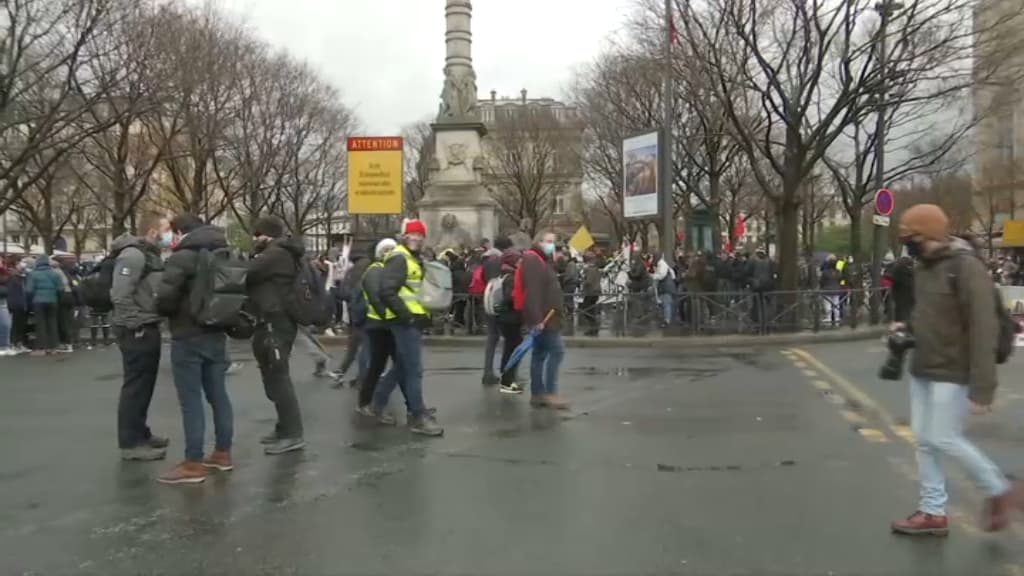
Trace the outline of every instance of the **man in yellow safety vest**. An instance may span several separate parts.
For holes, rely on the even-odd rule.
[[[418,220],[409,220],[404,223],[398,246],[387,256],[381,280],[379,299],[386,308],[383,317],[371,306],[370,318],[383,321],[390,331],[393,338],[395,352],[393,359],[398,376],[405,391],[409,414],[409,426],[413,433],[429,436],[441,436],[445,432],[437,422],[432,412],[426,409],[423,397],[422,374],[422,327],[429,323],[429,313],[420,300],[424,271],[420,253],[423,247],[427,232],[425,224]],[[382,413],[397,382],[394,378],[378,384],[373,396],[372,409],[377,415]]]

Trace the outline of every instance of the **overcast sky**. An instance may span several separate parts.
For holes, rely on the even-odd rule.
[[[436,115],[443,80],[445,19],[444,10],[445,0],[220,0],[220,4],[249,24],[268,41],[315,65],[342,92],[346,102],[356,110],[369,135],[396,135],[403,125]],[[531,96],[562,97],[575,68],[595,56],[627,17],[634,0],[473,0],[473,56],[480,98],[487,98],[492,88],[502,95],[515,96],[525,87]]]

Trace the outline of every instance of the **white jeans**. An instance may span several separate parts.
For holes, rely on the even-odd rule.
[[[910,384],[912,429],[917,441],[917,458],[920,483],[920,499],[919,510],[932,515],[945,515],[945,508],[948,498],[945,479],[939,456],[949,456],[958,461],[969,473],[975,483],[982,489],[986,496],[997,496],[1005,493],[1010,487],[1009,482],[997,466],[971,442],[964,435],[964,424],[969,410],[968,387],[963,385],[912,378]]]

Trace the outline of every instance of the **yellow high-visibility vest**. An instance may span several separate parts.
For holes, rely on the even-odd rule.
[[[386,260],[396,257],[405,257],[407,266],[407,276],[405,284],[400,289],[398,294],[410,312],[415,315],[425,315],[429,313],[420,301],[420,294],[424,273],[418,259],[404,246],[399,245],[388,255]],[[389,307],[385,314],[385,320],[395,319],[397,315]],[[377,320],[382,320],[371,305],[368,317]],[[384,264],[374,263],[382,266]]]
[[[362,289],[364,300],[367,306],[367,317],[376,320],[381,320],[380,316],[375,309],[370,303],[371,301],[365,288],[364,283],[366,277],[373,268],[383,268],[384,266],[383,262],[375,261],[370,264],[360,280],[360,285]]]

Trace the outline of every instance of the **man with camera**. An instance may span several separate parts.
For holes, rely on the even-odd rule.
[[[950,235],[948,218],[939,206],[928,204],[912,206],[902,215],[899,232],[901,241],[916,261],[914,305],[909,324],[894,323],[889,346],[896,358],[913,346],[910,362],[911,424],[917,443],[920,500],[917,511],[909,517],[892,523],[891,530],[899,534],[944,536],[948,533],[946,481],[939,456],[952,457],[964,466],[986,497],[982,525],[986,531],[1000,531],[1008,525],[1010,508],[1017,503],[1016,490],[997,466],[963,435],[967,413],[978,415],[990,412],[997,383],[996,370],[998,324],[994,289],[984,264],[966,241]]]

